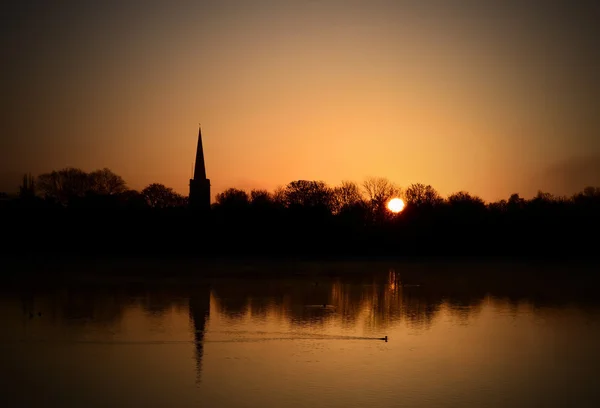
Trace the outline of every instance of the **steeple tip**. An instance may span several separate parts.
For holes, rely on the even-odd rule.
[[[202,142],[202,136],[199,122],[198,140],[195,164],[194,179],[206,179],[206,173],[205,166],[203,149]]]

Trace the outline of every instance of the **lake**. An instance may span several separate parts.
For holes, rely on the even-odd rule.
[[[219,276],[141,279],[136,277],[79,280],[65,279],[52,283],[37,284],[34,279],[5,285],[0,293],[0,367],[0,406],[115,407],[567,407],[600,407],[600,301],[591,265],[537,265],[505,263],[433,264],[379,264],[307,267],[295,266],[296,273],[273,273],[263,276],[251,272]]]

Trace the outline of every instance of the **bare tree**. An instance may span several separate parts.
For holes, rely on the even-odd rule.
[[[361,194],[359,186],[355,182],[349,181],[342,181],[341,185],[334,188],[333,191],[333,209],[335,213],[338,213],[344,209],[357,204],[363,202],[363,198]]]
[[[385,222],[389,218],[390,214],[387,208],[387,204],[391,198],[397,197],[401,195],[401,189],[393,183],[387,179],[382,177],[368,177],[363,183],[362,187],[367,197],[371,215],[373,221],[377,223]]]
[[[43,174],[39,176],[37,184],[40,191],[47,197],[62,203],[67,204],[70,199],[83,197],[89,189],[90,185],[89,174],[79,169],[70,167],[61,170]]]
[[[426,185],[419,183],[412,184],[405,190],[405,195],[408,204],[417,207],[432,207],[441,204],[443,201],[443,199],[439,193],[430,185]]]
[[[90,184],[90,190],[94,193],[104,195],[111,195],[123,193],[127,190],[127,185],[122,177],[114,173],[109,168],[103,168],[105,169],[97,170],[89,174]]]
[[[400,195],[401,189],[387,179],[382,177],[368,177],[363,183],[363,189],[371,203],[378,205],[384,205],[387,201],[395,196]]]
[[[276,187],[272,194],[272,197],[274,204],[278,205],[283,207],[287,205],[286,202],[286,194],[285,187],[281,186],[277,186],[279,187]]]

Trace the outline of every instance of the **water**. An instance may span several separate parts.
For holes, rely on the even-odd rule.
[[[301,276],[257,279],[215,278],[180,284],[172,280],[149,283],[64,283],[43,287],[15,286],[0,293],[0,368],[0,406],[121,407],[463,407],[600,407],[600,303],[589,280],[569,278],[565,271],[559,278],[537,277],[516,280],[507,268],[504,273],[488,272],[456,274],[439,264],[434,270],[411,273],[398,268],[355,273],[345,276]]]

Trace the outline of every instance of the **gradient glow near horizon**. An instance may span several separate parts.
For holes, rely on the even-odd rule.
[[[321,180],[334,185],[345,179],[360,182],[367,176],[383,176],[402,186],[417,182],[431,184],[444,195],[464,189],[492,201],[517,192],[529,197],[540,189],[564,195],[590,184],[600,185],[600,50],[600,10],[594,2],[474,1],[228,0],[222,1],[132,1],[110,2],[68,1],[58,7],[42,1],[23,1],[5,10],[3,33],[3,112],[0,169],[4,181],[27,171],[37,174],[71,165],[89,171],[107,166],[125,178],[131,188],[140,189],[152,182],[161,182],[186,195],[196,147],[198,121],[202,126],[207,172],[215,194],[228,187],[271,189],[297,179]]]

